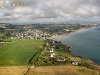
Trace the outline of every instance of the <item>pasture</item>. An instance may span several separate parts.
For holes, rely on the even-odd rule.
[[[33,57],[35,53],[41,49],[44,43],[44,41],[42,40],[30,40],[26,39],[28,40],[11,40],[9,41],[13,41],[2,46],[0,46],[0,66],[15,66],[20,65],[18,66],[25,65],[29,65],[29,60]]]

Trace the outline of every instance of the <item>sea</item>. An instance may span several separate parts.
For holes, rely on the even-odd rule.
[[[100,65],[100,27],[93,27],[95,28],[90,28],[80,31],[73,32],[64,36],[60,38],[55,39],[58,41],[61,41],[62,43],[71,47],[73,48],[70,49],[72,53],[78,56],[81,56],[87,58],[91,60],[95,63]]]

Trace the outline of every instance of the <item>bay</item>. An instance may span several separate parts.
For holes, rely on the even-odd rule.
[[[61,41],[62,43],[67,45],[73,48],[71,48],[72,53],[78,56],[82,56],[86,58],[91,59],[94,63],[99,64],[100,64],[100,27],[94,27],[96,28],[91,28],[80,31],[73,32],[67,35],[60,38],[55,39],[58,41]]]

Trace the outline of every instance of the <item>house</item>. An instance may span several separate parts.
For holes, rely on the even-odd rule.
[[[54,48],[55,48],[55,45],[51,46]]]
[[[50,51],[50,57],[54,57],[55,53],[54,52],[54,48],[51,48]]]
[[[71,64],[74,65],[78,65],[78,62],[74,61],[72,61]]]
[[[53,51],[50,55],[50,57],[54,57],[55,53]]]
[[[57,61],[64,62],[66,60],[64,58],[60,57],[60,59],[59,57]]]
[[[54,48],[52,48],[51,47],[50,52],[54,52]]]

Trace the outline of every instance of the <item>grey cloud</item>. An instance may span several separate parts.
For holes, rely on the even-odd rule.
[[[60,19],[58,18],[67,19],[65,18],[69,19],[70,18],[75,19],[82,18],[80,19],[90,18],[99,17],[100,19],[100,9],[99,11],[100,4],[100,0],[7,0],[10,2],[15,2],[13,1],[19,2],[23,2],[26,4],[23,6],[17,7],[5,6],[2,8],[0,10],[2,10],[2,12],[0,12],[0,13],[4,13],[1,15],[6,18],[4,18],[0,17],[1,20],[6,20],[4,21],[8,20],[8,17],[6,16],[12,16],[10,17],[9,17],[11,21],[12,20],[16,20],[27,19],[25,20],[29,19],[27,20],[42,19]]]

